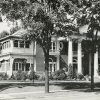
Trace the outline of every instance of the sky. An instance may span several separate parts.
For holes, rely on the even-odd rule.
[[[14,27],[15,27],[16,23],[11,22],[6,20],[4,16],[2,16],[2,21],[4,22],[0,22],[0,33],[4,31],[10,32],[10,29]],[[21,21],[19,20],[17,22],[19,23],[17,23],[19,27],[21,25]]]
[[[9,32],[10,28],[7,24],[8,23],[2,22],[0,24],[0,34],[2,31],[6,31]]]

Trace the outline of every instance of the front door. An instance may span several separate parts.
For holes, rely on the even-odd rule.
[[[77,64],[73,64],[73,78],[76,78],[77,72]]]

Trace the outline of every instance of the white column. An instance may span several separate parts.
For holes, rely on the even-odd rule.
[[[13,64],[14,58],[12,57],[10,57],[10,66],[7,66],[11,68],[9,68],[9,72],[8,70],[7,73],[10,77],[13,73]]]
[[[57,59],[56,63],[57,61],[56,66],[56,70],[59,70],[60,68],[60,54],[59,49],[60,45],[58,40],[56,40],[56,45],[57,55]]]
[[[78,42],[78,73],[82,73],[82,53],[81,46],[81,42]]]
[[[34,59],[34,65],[33,63],[35,73],[36,71],[36,57],[32,58]]]
[[[57,70],[61,69],[60,68],[60,57],[61,56],[57,55]]]
[[[59,41],[56,41],[56,47],[58,54],[60,50],[60,45]]]
[[[97,77],[98,75],[98,48],[96,52],[94,55],[94,76]]]
[[[34,63],[33,61],[34,70],[36,73],[36,40],[34,43],[34,49],[33,47],[34,52],[33,55],[34,53],[33,57],[34,55],[33,59]]]
[[[73,61],[71,60],[73,60],[73,56],[72,45],[72,41],[73,40],[69,39],[68,44],[68,67],[71,63],[71,66]]]
[[[36,41],[32,44],[34,44],[34,49],[33,47],[34,55],[36,55]]]

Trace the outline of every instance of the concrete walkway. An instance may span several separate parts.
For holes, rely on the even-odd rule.
[[[44,87],[42,86],[43,87],[39,86],[41,87],[28,86],[21,88],[15,87],[7,89],[1,92],[0,93],[0,100],[100,100],[100,91],[98,92],[85,92],[82,90],[62,90],[60,87],[50,86],[50,93],[48,94],[44,93]]]

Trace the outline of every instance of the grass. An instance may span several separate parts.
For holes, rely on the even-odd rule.
[[[62,90],[71,89],[86,89],[90,88],[90,84],[91,86],[90,82],[76,81],[50,81],[50,85],[52,85],[57,86],[62,88]],[[36,86],[36,87],[40,86],[44,86],[45,84],[44,83],[46,82],[42,81],[36,81],[33,83],[32,81],[30,82],[14,81],[4,81],[3,83],[3,80],[0,84],[0,91],[2,91],[9,88],[14,87],[19,87],[20,88],[24,86]],[[100,82],[96,82],[95,84],[95,88],[100,88]]]

